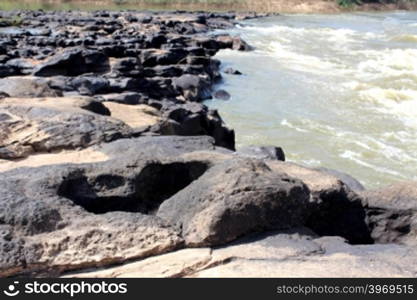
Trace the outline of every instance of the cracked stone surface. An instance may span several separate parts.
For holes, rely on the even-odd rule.
[[[417,275],[417,251],[411,247],[396,245],[370,245],[354,246],[347,244],[345,240],[338,237],[318,237],[308,229],[297,229],[292,231],[282,232],[273,232],[245,238],[221,248],[210,248],[186,249],[103,270],[92,270],[88,272],[68,274],[64,277],[84,277],[88,278],[109,277],[203,277],[318,277],[386,277],[388,273],[393,277],[413,277]]]

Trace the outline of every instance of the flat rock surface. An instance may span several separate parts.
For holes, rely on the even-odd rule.
[[[205,248],[180,250],[176,252],[154,257],[104,270],[92,270],[88,272],[69,274],[66,277],[150,277],[212,277],[216,278],[233,277],[385,277],[389,274],[393,277],[413,277],[417,275],[416,250],[411,247],[392,245],[377,245],[355,246],[348,245],[344,240],[336,237],[318,238],[304,229],[294,230],[295,231],[270,233],[247,238],[221,248]]]

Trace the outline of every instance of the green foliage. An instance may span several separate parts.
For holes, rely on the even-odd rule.
[[[337,0],[339,6],[346,8],[349,8],[355,5],[359,5],[363,3],[362,2],[361,0]]]

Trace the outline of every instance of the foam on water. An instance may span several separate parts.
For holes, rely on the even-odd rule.
[[[219,57],[227,66],[231,66],[243,72],[245,76],[225,76],[225,86],[233,95],[233,101],[227,102],[215,100],[207,103],[221,110],[226,122],[236,129],[238,146],[249,144],[275,144],[283,147],[290,160],[314,166],[322,166],[339,169],[355,176],[368,186],[376,186],[402,180],[412,180],[417,178],[417,27],[415,21],[417,13],[393,13],[389,14],[351,14],[328,16],[285,16],[253,21],[235,31],[256,47],[256,51],[248,53],[220,52]]]

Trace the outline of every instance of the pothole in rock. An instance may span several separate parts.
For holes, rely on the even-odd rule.
[[[58,195],[72,200],[75,204],[80,206],[92,213],[101,214],[114,211],[137,212],[145,214],[154,214],[162,203],[200,177],[208,168],[208,164],[201,162],[175,163],[166,164],[158,163],[153,163],[147,166],[135,177],[131,177],[114,174],[104,174],[91,176],[84,174],[79,174],[75,176],[71,176],[63,181],[58,190]]]

